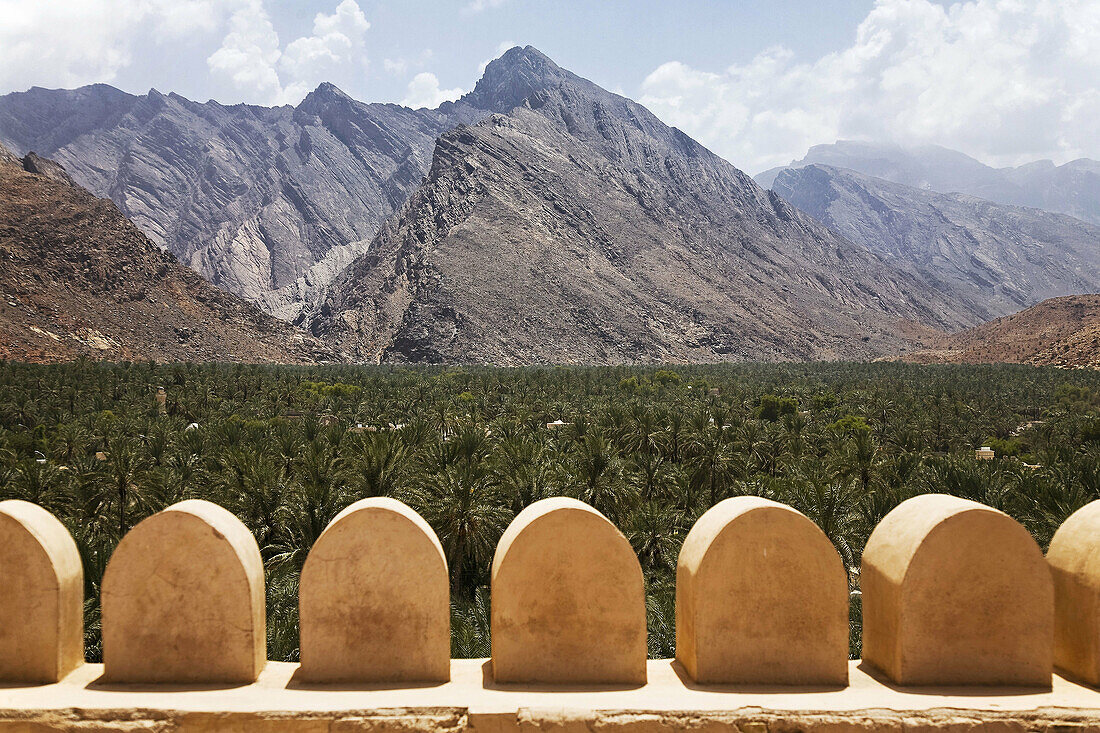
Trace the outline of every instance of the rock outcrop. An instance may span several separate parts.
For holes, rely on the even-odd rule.
[[[217,289],[153,244],[107,200],[98,198],[69,181],[62,167],[31,153],[20,160],[0,146],[0,338],[0,358],[45,362],[69,360],[81,355],[110,360],[308,362],[331,359],[331,352],[305,333],[262,312],[237,297]]]

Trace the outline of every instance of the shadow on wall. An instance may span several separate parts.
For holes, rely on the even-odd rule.
[[[922,686],[904,685],[896,683],[881,670],[864,660],[857,665],[858,669],[886,688],[898,692],[939,697],[947,696],[956,697],[978,697],[1023,696],[1050,691],[1050,684],[1043,686],[970,685],[942,685]]]

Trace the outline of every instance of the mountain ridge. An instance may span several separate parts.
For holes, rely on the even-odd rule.
[[[1055,366],[1065,368],[1100,368],[1100,294],[1086,294],[1049,299],[1022,311],[1003,317],[953,335],[932,339],[928,347],[903,356],[903,360],[919,363],[1024,363],[1039,366]]]
[[[488,362],[508,364],[816,358],[880,354],[902,344],[915,320],[957,326],[970,319],[921,294],[921,283],[823,228],[680,131],[664,125],[640,105],[582,80],[578,85],[555,73],[508,114],[495,114],[474,125],[461,126],[440,136],[426,182],[383,228],[366,253],[339,276],[308,323],[314,333],[336,342],[345,358],[369,361]]]
[[[109,198],[152,239],[216,285],[248,299],[286,319],[293,318],[301,304],[365,247],[383,222],[421,181],[437,135],[452,124],[434,111],[357,102],[330,84],[322,84],[296,107],[266,107],[193,102],[176,94],[131,95],[100,84],[71,91],[31,91],[0,96],[0,141],[22,154],[32,149],[59,161],[82,186]],[[28,121],[39,121],[43,134],[32,134]]]
[[[771,189],[840,235],[907,266],[938,287],[967,302],[985,320],[1014,312],[1052,297],[1100,291],[1100,228],[1069,216],[1031,208],[1009,206],[962,194],[941,194],[826,165],[812,164],[779,172]]]
[[[216,284],[330,341],[345,359],[371,361],[490,362],[509,364],[875,358],[909,348],[915,336],[973,326],[993,314],[954,280],[893,257],[890,251],[846,240],[639,104],[564,69],[533,47],[515,47],[489,63],[472,91],[433,110],[357,101],[329,82],[320,84],[296,106],[268,107],[196,102],[154,90],[140,97],[104,87],[0,96],[0,138],[48,143],[77,182],[104,190],[153,240]],[[31,129],[52,116],[58,120],[52,131]]]
[[[1080,158],[1058,166],[1046,159],[1008,168],[991,167],[961,152],[937,145],[917,145],[911,146],[842,140],[835,143],[812,146],[801,160],[759,173],[755,180],[770,189],[780,171],[819,164],[848,169],[877,178],[919,189],[926,189],[940,193],[963,193],[1006,205],[1031,207],[1068,215],[1100,226],[1100,161]]]

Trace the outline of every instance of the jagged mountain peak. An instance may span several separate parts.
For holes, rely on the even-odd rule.
[[[608,90],[561,67],[537,49],[528,46],[512,48],[487,66],[484,75],[473,91],[458,102],[456,106],[490,113],[491,117],[485,124],[499,124],[493,120],[502,115],[506,117],[524,106],[557,124],[563,124],[572,135],[600,148],[612,159],[620,162],[631,157],[639,167],[646,167],[652,160],[670,155],[688,160],[702,157],[717,160],[717,156],[682,132],[663,123],[642,105]],[[721,162],[746,184],[749,178],[726,162]]]
[[[504,52],[501,56],[487,64],[484,76],[490,76],[511,71],[526,69],[538,74],[560,75],[566,72],[549,57],[533,46],[515,46]]]
[[[321,83],[300,102],[296,109],[307,110],[322,105],[327,105],[336,102],[350,102],[354,100],[342,90],[334,84],[326,81]]]
[[[322,82],[311,92],[294,108],[295,112],[321,116],[327,110],[334,109],[343,109],[360,104],[332,83],[328,82]]]
[[[531,46],[521,47],[517,46],[510,49],[487,65],[481,78],[470,93],[464,95],[460,101],[473,107],[494,112],[506,112],[522,104],[531,96],[541,91],[554,88],[565,82],[587,82],[559,66],[543,53]]]

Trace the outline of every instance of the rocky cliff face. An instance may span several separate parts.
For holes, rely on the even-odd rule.
[[[309,319],[314,333],[333,340],[347,358],[371,362],[614,363],[630,362],[860,358],[893,352],[919,324],[954,327],[977,320],[974,314],[927,290],[927,285],[827,230],[679,131],[663,125],[643,107],[566,72],[532,48],[514,49],[488,66],[484,79],[463,103],[489,106],[483,99],[500,100],[489,119],[445,133],[438,142],[428,178],[361,256],[334,282],[324,303]]]
[[[962,193],[999,203],[1040,209],[1069,215],[1100,226],[1100,161],[1079,159],[1056,167],[1051,161],[1039,161],[1014,168],[993,168],[957,151],[933,145],[904,147],[893,145],[838,140],[835,144],[814,146],[802,160],[758,174],[755,180],[769,189],[782,170],[817,165],[848,169],[870,176],[911,187],[942,193]]]
[[[987,319],[1011,313],[1051,297],[1100,291],[1100,228],[1069,216],[1034,209],[1003,205],[961,194],[941,194],[902,185],[847,170],[817,164],[781,171],[772,185],[774,191],[842,236],[915,271],[940,290],[948,292]]]
[[[216,285],[241,296],[282,317],[294,318],[303,303],[364,249],[379,228],[419,184],[428,167],[436,135],[475,113],[451,105],[448,113],[356,102],[330,84],[323,84],[296,107],[268,108],[193,102],[174,94],[129,95],[102,84],[71,91],[37,89],[0,97],[0,142],[21,155],[31,150],[58,160],[80,184],[100,196],[108,197],[153,240]]]
[[[112,360],[283,362],[311,362],[333,358],[331,352],[311,337],[211,285],[150,242],[109,200],[100,199],[71,183],[60,165],[31,154],[19,159],[0,146],[0,336],[0,358],[47,362],[71,359],[82,354]]]

